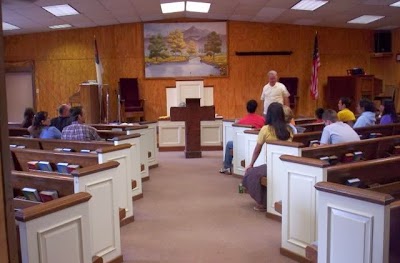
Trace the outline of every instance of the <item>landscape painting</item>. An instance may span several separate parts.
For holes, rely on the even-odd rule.
[[[144,23],[144,41],[145,75],[146,78],[192,77],[207,77],[211,76],[222,77],[228,75],[227,50],[227,26],[226,22],[192,22],[188,23]]]

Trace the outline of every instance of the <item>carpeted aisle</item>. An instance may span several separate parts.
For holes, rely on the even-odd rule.
[[[134,208],[135,222],[123,227],[121,233],[124,262],[131,263],[221,263],[225,262],[234,263],[295,262],[279,254],[280,240],[280,223],[267,219],[264,214],[253,210],[254,201],[247,195],[238,193],[238,186],[240,179],[218,173],[222,157],[222,152],[203,152],[203,159],[183,159],[183,152],[162,152],[159,156],[160,167],[150,170],[151,180],[144,183],[144,198],[134,202]]]

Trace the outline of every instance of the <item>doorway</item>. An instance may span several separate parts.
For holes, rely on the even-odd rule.
[[[25,108],[29,107],[34,108],[34,96],[33,77],[32,72],[10,72],[5,74],[7,99],[8,122],[22,122],[23,118],[23,113]]]

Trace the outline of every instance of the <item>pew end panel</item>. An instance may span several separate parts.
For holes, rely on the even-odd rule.
[[[287,155],[300,156],[303,145],[302,143],[293,142],[277,141],[268,141],[266,144],[267,181],[268,181],[267,188],[267,213],[275,215],[280,217],[281,215],[275,211],[274,206],[275,202],[282,201],[283,181],[283,173],[285,172],[285,168],[280,158],[281,155]]]
[[[233,141],[233,131],[232,124],[234,124],[235,120],[225,120],[225,119],[221,122],[223,122],[222,128],[223,130],[222,132],[223,136],[223,141],[222,145],[223,149],[222,156],[223,154],[223,161],[225,161],[225,155],[226,145],[228,141]]]
[[[91,263],[92,261],[90,238],[89,205],[90,194],[86,193],[79,193],[53,200],[49,202],[36,205],[16,212],[16,218],[19,228],[21,253],[22,263],[28,263],[51,262],[66,262]]]
[[[233,158],[232,162],[233,168],[233,174],[241,176],[244,176],[246,167],[249,163],[246,163],[246,155],[247,157],[246,148],[246,137],[247,135],[243,132],[253,127],[249,125],[244,125],[232,124],[233,138]]]
[[[90,230],[92,234],[91,239],[92,256],[102,257],[106,262],[122,258],[121,251],[120,226],[118,200],[117,192],[119,191],[114,179],[114,175],[117,171],[119,163],[115,161],[108,161],[110,162],[96,165],[96,169],[89,167],[79,169],[72,172],[74,179],[74,186],[75,192],[86,192],[91,194],[92,198],[89,203],[89,208]]]
[[[281,174],[283,187],[282,192],[282,235],[281,244],[282,248],[304,257],[306,256],[306,247],[311,243],[316,240],[317,235],[315,226],[317,221],[317,210],[316,212],[317,201],[316,192],[314,186],[317,182],[326,181],[328,165],[324,161],[307,158],[287,155],[282,155],[280,158],[284,167],[284,172]]]
[[[381,262],[385,263],[389,262],[390,209],[390,204],[395,199],[389,195],[378,193],[368,190],[362,189],[326,182],[321,182],[316,185],[318,200],[318,262]]]
[[[257,144],[258,132],[260,131],[256,130],[246,130],[244,131],[245,149],[245,154],[246,158],[245,160],[245,164],[250,164],[254,150]],[[260,153],[260,154],[255,163],[254,166],[258,166],[266,164],[266,144],[264,144]]]

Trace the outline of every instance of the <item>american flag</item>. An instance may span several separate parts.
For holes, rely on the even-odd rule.
[[[310,92],[311,96],[315,101],[318,97],[318,70],[320,66],[320,60],[318,46],[318,36],[316,32],[314,42],[313,56],[312,71],[311,79]]]
[[[103,68],[100,59],[98,51],[97,42],[95,37],[94,41],[95,49],[95,58],[96,76],[98,85],[101,86],[102,84],[102,78]]]

